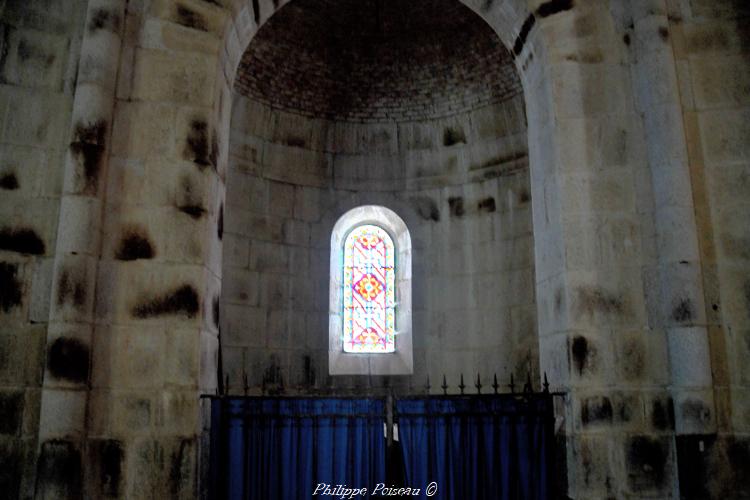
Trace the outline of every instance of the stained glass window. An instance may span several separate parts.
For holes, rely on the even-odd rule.
[[[344,351],[356,353],[386,353],[395,351],[394,335],[395,331],[395,288],[394,245],[386,230],[374,225],[357,226],[347,237],[344,246],[344,273],[343,277],[344,315]]]

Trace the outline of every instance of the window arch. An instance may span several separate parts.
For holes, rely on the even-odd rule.
[[[402,219],[394,212],[382,206],[366,205],[347,211],[335,224],[331,238],[330,294],[329,321],[329,374],[363,374],[384,375],[411,374],[413,369],[411,325],[411,242],[408,230]]]

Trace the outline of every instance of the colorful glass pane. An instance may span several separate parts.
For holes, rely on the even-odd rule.
[[[345,240],[344,251],[344,351],[356,353],[386,353],[395,351],[394,335],[395,331],[395,286],[394,245],[388,233],[380,227],[372,225],[363,225],[354,229]]]

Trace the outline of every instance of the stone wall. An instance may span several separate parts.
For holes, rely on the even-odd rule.
[[[221,313],[223,361],[232,392],[241,392],[245,373],[251,390],[316,391],[347,387],[364,381],[328,376],[328,330],[330,242],[333,225],[344,212],[362,204],[379,204],[391,208],[405,220],[412,239],[414,374],[411,383],[421,391],[429,376],[433,391],[438,391],[444,373],[454,386],[463,372],[468,384],[479,371],[488,383],[494,372],[504,384],[512,372],[518,380],[539,379],[534,291],[533,248],[524,111],[520,97],[443,119],[385,124],[361,124],[310,119],[300,115],[276,110],[238,95],[234,101],[225,222]]]
[[[742,2],[693,1],[690,6],[670,9],[669,38],[675,56],[698,232],[705,302],[705,313],[710,345],[715,407],[716,434],[678,436],[676,446],[681,483],[702,495],[719,498],[742,494],[750,496],[750,479],[739,464],[747,463],[750,453],[750,342],[750,258],[746,250],[750,241],[750,226],[747,222],[750,211],[749,129],[750,109],[750,8]]]
[[[32,495],[39,420],[42,378],[46,357],[47,327],[52,296],[51,289],[63,171],[62,166],[70,120],[86,2],[29,1],[25,2],[3,2],[0,6],[0,170],[0,464],[0,489],[7,498],[25,498]],[[54,367],[62,371],[78,369],[63,365]]]
[[[454,113],[432,112],[399,123],[358,123],[321,119],[252,105],[232,94],[243,55],[262,26],[290,2],[271,0],[91,0],[87,1],[1,1],[0,110],[0,448],[0,488],[12,497],[196,497],[199,487],[202,416],[197,395],[217,389],[219,322],[233,392],[246,369],[254,389],[328,384],[318,344],[325,336],[327,238],[338,214],[360,203],[383,203],[403,215],[423,256],[415,265],[415,286],[431,292],[415,299],[415,330],[443,335],[421,340],[413,385],[438,384],[453,317],[437,311],[452,309],[477,333],[488,309],[484,265],[497,266],[498,274],[526,282],[533,267],[536,292],[513,304],[502,291],[518,285],[501,283],[499,314],[487,316],[507,342],[494,345],[496,358],[478,356],[485,335],[467,336],[468,350],[450,353],[449,378],[476,361],[484,371],[524,372],[538,342],[538,372],[547,371],[555,388],[566,392],[557,420],[567,494],[574,498],[695,496],[725,498],[748,496],[749,414],[748,216],[748,6],[740,0],[465,0],[507,47],[523,87],[524,107],[477,101]],[[244,325],[253,323],[282,335],[250,337]],[[300,269],[315,275],[318,291],[297,283]],[[304,345],[292,336],[305,329]],[[538,341],[524,336],[536,326]],[[534,262],[526,262],[533,240]],[[527,316],[535,299],[537,316]]]

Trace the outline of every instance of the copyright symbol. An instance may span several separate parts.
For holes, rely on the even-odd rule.
[[[434,496],[437,492],[438,488],[438,486],[436,482],[430,482],[426,488],[426,494],[429,498],[430,497]]]

